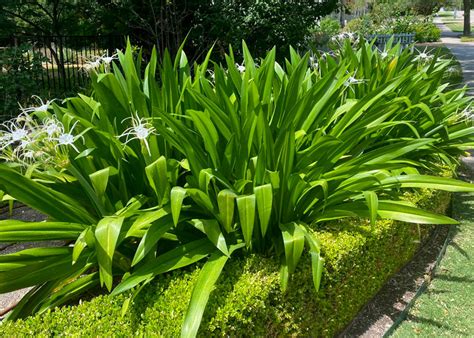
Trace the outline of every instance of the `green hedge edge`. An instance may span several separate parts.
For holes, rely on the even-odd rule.
[[[345,220],[316,231],[321,241],[326,264],[321,291],[316,295],[312,285],[310,264],[307,256],[293,276],[286,294],[282,294],[279,283],[279,263],[273,259],[255,255],[233,260],[227,265],[224,273],[210,299],[199,332],[199,336],[285,336],[289,335],[308,336],[332,336],[342,330],[377,292],[393,273],[397,271],[413,257],[419,245],[420,239],[428,235],[433,226],[416,226],[400,222],[380,221],[373,227],[367,224],[360,225]],[[66,335],[79,336],[111,336],[126,337],[134,335],[176,337],[180,335],[181,326],[193,286],[197,278],[200,266],[176,272],[162,276],[143,289],[125,315],[121,316],[121,307],[128,294],[116,296],[101,295],[78,305],[59,308],[45,313],[14,322],[3,322],[0,326],[0,335],[5,337]],[[446,192],[423,191],[407,197],[422,207],[444,214],[450,205],[451,194]]]

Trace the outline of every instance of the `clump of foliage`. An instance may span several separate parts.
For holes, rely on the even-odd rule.
[[[415,34],[415,42],[430,42],[439,41],[441,34],[440,29],[434,24],[431,17],[421,17],[412,15],[408,15],[388,18],[379,21],[371,14],[369,15],[365,15],[350,21],[345,28],[346,31],[355,32],[365,36],[375,34],[400,34],[411,33]]]
[[[438,11],[442,6],[448,6],[453,2],[450,0],[400,0],[396,1],[388,0],[374,0],[370,5],[372,11],[377,13],[380,16],[386,17],[392,15],[402,15],[410,13],[414,13],[420,15],[427,16],[432,15]]]
[[[326,17],[320,21],[319,25],[310,30],[309,44],[313,49],[319,47],[323,47],[327,45],[332,37],[338,34],[341,29],[341,27],[338,21],[330,17]]]
[[[0,49],[0,121],[8,119],[15,115],[18,110],[18,102],[27,102],[33,94],[38,94],[38,83],[41,82],[42,68],[41,64],[43,57],[39,54],[32,51],[30,46],[26,44],[22,44],[17,47],[11,47]]]
[[[8,123],[0,136],[2,156],[7,162],[0,165],[0,188],[16,199],[50,216],[48,222],[34,223],[9,220],[0,222],[0,241],[41,241],[55,239],[68,240],[69,246],[54,248],[37,248],[0,256],[0,293],[35,285],[8,317],[14,319],[44,312],[100,285],[117,294],[134,289],[124,305],[125,309],[140,290],[156,276],[203,261],[183,322],[182,335],[195,336],[214,285],[231,257],[251,253],[271,254],[281,260],[280,285],[284,291],[306,248],[310,259],[314,289],[320,288],[324,262],[315,229],[326,222],[351,217],[366,218],[373,224],[380,218],[427,224],[454,223],[449,217],[422,210],[400,199],[401,190],[426,187],[450,191],[474,191],[473,185],[432,175],[440,171],[439,163],[453,166],[458,156],[472,144],[472,122],[464,116],[471,102],[462,89],[448,90],[441,82],[450,61],[427,55],[416,55],[399,47],[390,48],[382,53],[366,43],[356,50],[348,43],[336,55],[300,55],[293,50],[284,65],[277,64],[275,47],[257,63],[243,43],[243,60],[237,60],[231,49],[223,65],[212,62],[208,53],[203,63],[190,65],[183,51],[179,50],[174,60],[166,52],[160,64],[154,51],[146,68],[142,69],[140,53],[134,56],[130,45],[124,53],[118,52],[118,63],[98,64],[91,75],[94,94],[67,98],[62,106],[49,101],[25,110],[20,117]]]
[[[217,48],[223,52],[229,44],[238,45],[242,39],[246,41],[251,51],[258,56],[263,56],[275,45],[277,50],[277,57],[286,56],[290,45],[296,48],[305,46],[307,38],[310,34],[310,29],[319,18],[329,14],[336,9],[338,1],[330,0],[318,2],[312,0],[294,1],[270,0],[259,1],[249,0],[237,2],[226,0],[213,1],[213,4],[203,8],[196,15],[196,20],[201,23],[197,25],[201,32],[200,36],[211,43],[217,40]],[[202,43],[200,38],[197,43]]]

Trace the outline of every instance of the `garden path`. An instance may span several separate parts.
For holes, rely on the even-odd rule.
[[[441,42],[448,47],[460,63],[463,71],[463,75],[465,84],[470,88],[470,94],[474,96],[474,42],[461,42],[459,35],[459,33],[452,32],[446,25],[441,22],[440,18],[435,18],[435,22],[441,30]]]

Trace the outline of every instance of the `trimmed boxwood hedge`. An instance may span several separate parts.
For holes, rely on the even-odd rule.
[[[309,258],[301,264],[290,282],[287,294],[281,294],[279,282],[279,263],[273,259],[255,255],[232,260],[211,296],[199,332],[199,336],[284,336],[288,335],[309,336],[332,336],[343,329],[371,297],[376,293],[389,277],[411,259],[419,246],[420,230],[415,226],[399,222],[380,221],[373,227],[367,224],[360,225],[351,220],[332,224],[318,231],[326,262],[322,288],[318,295],[313,291]],[[14,322],[4,322],[0,330],[2,336],[39,336],[62,335],[103,336],[160,335],[168,337],[179,336],[182,321],[200,266],[164,275],[146,287],[135,300],[126,314],[121,316],[121,307],[128,294],[115,297],[102,295],[74,306],[60,308],[53,311]],[[408,197],[421,206],[443,214],[450,204],[450,193],[425,191]],[[422,226],[421,237],[427,236],[432,226]]]

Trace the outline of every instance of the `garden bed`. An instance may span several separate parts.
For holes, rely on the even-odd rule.
[[[332,336],[342,330],[366,303],[374,296],[389,277],[411,259],[419,246],[420,238],[426,238],[433,226],[419,227],[400,222],[380,221],[374,226],[357,224],[353,221],[342,221],[318,231],[326,264],[321,291],[316,295],[311,280],[309,258],[302,262],[293,276],[286,294],[281,293],[279,279],[279,261],[255,255],[246,258],[233,259],[211,295],[199,332],[200,336],[236,336],[245,332],[253,336],[304,335],[319,336]],[[122,305],[129,294],[124,294],[114,297],[103,295],[75,306],[68,306],[23,320],[3,323],[2,336],[35,335],[107,335],[130,336],[134,334],[178,336],[191,294],[199,272],[199,267],[164,275],[148,285],[137,297],[127,313],[122,317]],[[450,203],[450,194],[446,192],[424,192],[420,195],[410,197],[418,201],[418,205],[443,214],[448,208]]]

